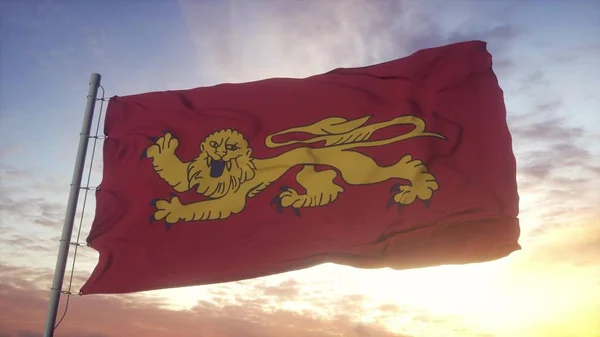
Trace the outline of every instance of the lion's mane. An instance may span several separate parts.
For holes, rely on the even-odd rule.
[[[191,187],[197,185],[197,192],[209,198],[219,198],[228,194],[237,192],[244,183],[254,178],[256,171],[256,167],[251,156],[252,152],[247,140],[245,140],[242,134],[235,130],[228,129],[215,132],[206,137],[200,145],[200,154],[192,161],[188,167],[188,179]],[[210,161],[216,159],[214,149],[210,146],[211,142],[221,144],[235,144],[237,150],[228,152],[228,167],[219,178],[210,176]]]

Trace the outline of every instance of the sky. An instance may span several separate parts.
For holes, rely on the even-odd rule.
[[[429,337],[600,337],[600,328],[600,78],[600,2],[592,0],[461,1],[345,0],[280,1],[152,0],[144,1],[2,0],[0,8],[0,170],[0,336],[40,336],[43,326],[80,129],[90,72],[101,73],[105,97],[171,89],[185,89],[227,82],[244,82],[273,77],[304,77],[342,67],[364,66],[407,56],[418,50],[466,40],[483,39],[494,58],[494,69],[503,90],[518,168],[522,249],[500,260],[476,264],[395,271],[389,269],[363,270],[331,264],[252,280],[124,295],[72,297],[64,320],[58,328],[56,336],[179,336],[244,337],[272,336]],[[98,253],[85,247],[78,250],[72,289],[77,292],[95,265]],[[93,218],[94,195],[89,194],[84,211],[82,192],[78,212],[84,219],[76,224],[73,241],[84,242]],[[91,186],[100,182],[102,158],[98,151],[92,166]]]

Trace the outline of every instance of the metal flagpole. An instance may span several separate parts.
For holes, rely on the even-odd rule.
[[[76,212],[81,182],[84,169],[87,150],[97,94],[101,78],[100,74],[92,73],[90,79],[87,99],[79,142],[69,196],[63,227],[53,281],[43,337],[53,337],[54,330],[65,271],[67,263],[70,244]]]

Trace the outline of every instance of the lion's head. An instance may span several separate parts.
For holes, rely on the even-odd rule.
[[[188,171],[188,178],[191,186],[198,184],[197,192],[208,197],[217,198],[238,190],[242,184],[254,177],[256,169],[251,156],[252,152],[247,140],[237,130],[226,129],[212,133],[205,138],[200,145],[200,154],[190,165]]]

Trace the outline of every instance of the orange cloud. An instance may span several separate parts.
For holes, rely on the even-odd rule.
[[[200,336],[223,337],[303,337],[307,336],[322,337],[344,336],[355,337],[408,337],[389,332],[378,323],[357,323],[352,310],[365,299],[361,296],[342,299],[336,304],[337,314],[329,320],[307,310],[298,312],[268,307],[269,300],[296,296],[298,284],[294,281],[286,281],[276,287],[261,286],[256,288],[264,293],[265,297],[251,298],[236,298],[235,304],[218,298],[200,302],[190,310],[176,311],[163,308],[168,304],[163,300],[140,295],[71,297],[67,315],[56,331],[60,336],[73,337],[147,336],[152,337]],[[39,270],[28,270],[20,267],[2,266],[3,274],[0,282],[3,286],[0,291],[0,330],[3,336],[38,336],[42,331],[47,308],[49,292],[36,287],[36,282],[49,283],[50,275]],[[384,316],[399,313],[396,305],[380,306],[377,314]]]

